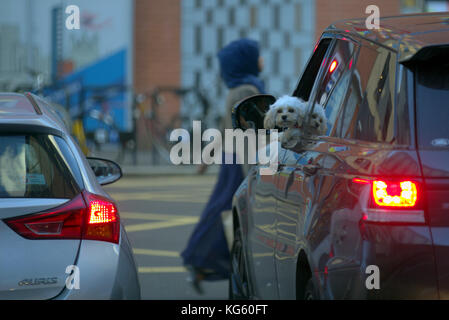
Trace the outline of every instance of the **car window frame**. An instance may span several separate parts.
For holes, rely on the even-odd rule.
[[[327,56],[325,58],[327,60],[321,71],[319,82],[314,84],[315,88],[312,89],[310,101],[316,102],[319,87],[320,89],[323,83],[325,74],[330,62],[329,57],[333,54],[336,47],[338,41],[347,41],[351,42],[354,46],[351,56],[353,63],[351,64],[355,65],[358,55],[360,51],[361,43],[353,38],[343,34],[334,34],[333,42],[332,43],[332,47],[328,48]],[[334,129],[330,132],[335,131],[340,120],[341,114],[344,108],[344,105],[347,100],[348,85],[344,90],[344,94],[341,102],[339,108],[338,112],[335,118],[334,123],[330,127]],[[348,63],[346,63],[343,71],[339,76],[335,84],[332,88],[323,106],[326,106],[334,91],[338,83],[348,71],[351,78],[354,70],[354,68],[348,69]],[[332,137],[340,138],[340,136],[335,133]]]
[[[323,33],[319,40],[317,42],[317,46],[325,39],[329,39],[331,40],[329,44],[325,54],[322,61],[328,61],[329,53],[333,48],[335,44],[335,34],[329,33]],[[297,97],[301,99],[298,95],[299,88],[304,77],[308,66],[311,62],[315,54],[315,49],[310,56],[298,80],[294,90],[291,96]],[[322,63],[315,78],[311,91],[309,95],[309,99],[304,102],[309,103],[315,95],[317,81],[321,82],[322,72],[323,74],[324,65],[323,67]]]

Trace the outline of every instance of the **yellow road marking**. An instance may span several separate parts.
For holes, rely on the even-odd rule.
[[[197,216],[193,218],[173,219],[169,221],[164,221],[148,223],[136,224],[125,226],[125,230],[128,232],[142,231],[147,230],[152,230],[165,228],[185,225],[192,224],[196,223],[198,220]]]
[[[139,273],[183,273],[188,271],[183,267],[139,267],[138,270]]]
[[[159,250],[147,249],[141,249],[135,248],[134,250],[133,248],[133,253],[137,255],[148,255],[153,256],[172,257],[180,257],[180,255],[178,252],[174,251]]]
[[[164,193],[144,192],[140,193],[118,193],[110,192],[111,196],[117,201],[124,201],[143,200],[165,202],[177,202],[200,203],[204,203],[208,200],[207,195],[203,193],[199,195],[193,194],[184,194],[174,193],[174,194],[166,192]]]
[[[129,178],[123,179],[112,186],[108,186],[107,189],[111,190],[119,188],[128,187],[152,187],[175,186],[186,186],[190,185],[192,186],[200,184],[204,186],[207,185],[213,185],[216,180],[215,176],[194,177],[190,176],[189,177],[173,178],[153,178],[149,179],[135,178],[137,179]]]
[[[163,220],[163,221],[179,219],[187,218],[194,219],[198,217],[193,216],[185,216],[181,215],[165,214],[148,213],[126,212],[122,212],[121,211],[120,216],[126,219],[147,220]]]

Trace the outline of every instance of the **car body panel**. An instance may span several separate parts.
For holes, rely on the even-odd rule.
[[[0,299],[50,299],[56,296],[62,291],[65,286],[65,279],[69,276],[65,273],[67,266],[75,264],[81,240],[31,240],[23,238],[6,225],[3,221],[0,221],[0,250],[1,254],[0,261]]]

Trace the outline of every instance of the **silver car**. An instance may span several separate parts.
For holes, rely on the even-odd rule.
[[[115,163],[100,159],[86,159],[64,125],[63,121],[44,100],[31,94],[0,93],[0,299],[140,299],[140,287],[132,250],[113,199],[99,185],[110,183],[121,177],[121,170]]]

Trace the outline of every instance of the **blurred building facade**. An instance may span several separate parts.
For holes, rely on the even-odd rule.
[[[0,90],[15,90],[14,82],[35,82],[37,74],[43,74],[47,85],[55,81],[51,75],[56,71],[63,84],[75,91],[85,86],[99,86],[117,83],[131,88],[138,93],[149,93],[153,88],[162,86],[185,87],[200,87],[206,94],[215,112],[223,114],[224,100],[226,89],[219,76],[219,69],[216,54],[225,44],[242,37],[249,37],[259,41],[262,54],[265,60],[265,69],[261,75],[265,81],[267,92],[276,95],[287,94],[292,92],[322,30],[335,20],[367,16],[365,8],[374,2],[380,9],[381,16],[396,15],[402,13],[449,10],[448,0],[217,0],[120,0],[112,2],[105,0],[76,0],[81,12],[81,30],[67,31],[59,14],[66,15],[63,9],[72,2],[68,0],[2,0],[0,4]],[[114,115],[124,130],[131,130],[131,100],[124,97],[114,110]],[[167,119],[179,112],[180,104],[173,96],[165,105],[163,116]],[[75,98],[71,103],[72,107],[81,102]],[[55,92],[54,97],[62,98],[61,93]],[[52,18],[52,13],[57,11],[56,18]],[[52,25],[58,18],[57,27]]]

